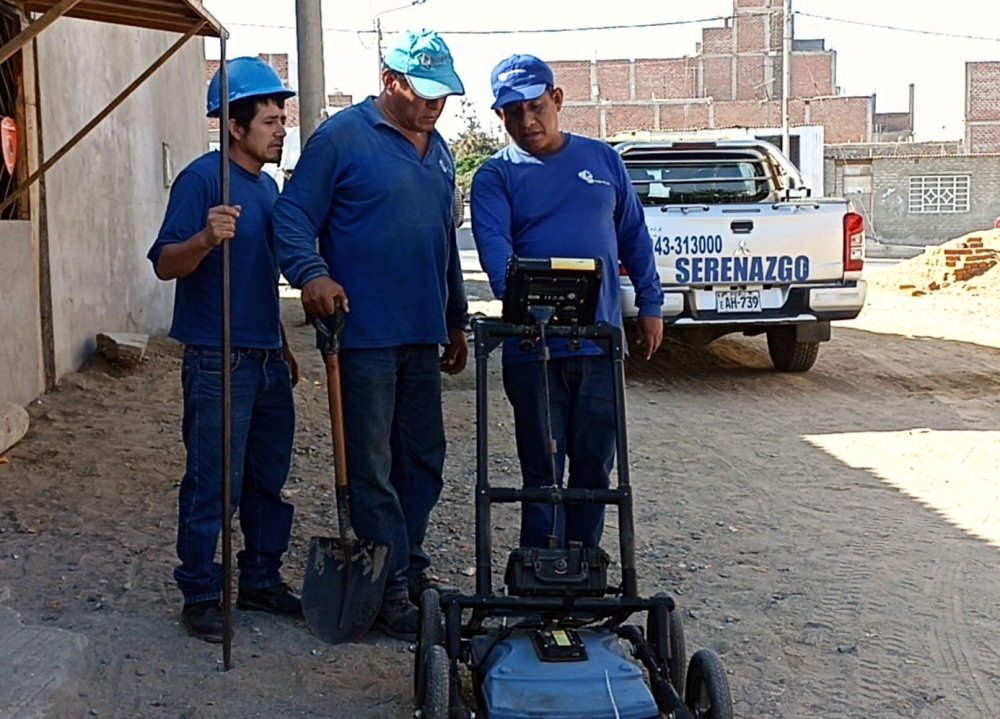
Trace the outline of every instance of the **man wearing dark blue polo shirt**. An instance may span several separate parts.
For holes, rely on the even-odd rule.
[[[265,163],[280,161],[285,134],[284,101],[295,93],[283,86],[276,72],[259,59],[246,57],[227,62],[229,78],[230,139],[231,206],[220,206],[221,158],[215,151],[196,159],[179,174],[172,188],[163,224],[148,256],[159,279],[177,281],[171,336],[185,345],[182,369],[184,409],[182,433],[188,456],[180,489],[177,551],[180,562],[173,575],[184,597],[183,622],[190,635],[212,642],[222,642],[222,566],[214,560],[222,522],[221,433],[222,381],[221,326],[222,242],[231,242],[231,292],[232,506],[237,508],[246,546],[238,553],[239,577],[238,608],[299,616],[302,604],[280,576],[281,558],[288,546],[294,508],[280,496],[289,471],[294,425],[292,386],[298,377],[295,362],[286,344],[280,320],[277,265],[272,245],[271,212],[278,193],[275,181],[261,169]],[[208,89],[208,116],[219,116],[220,84],[217,72]]]
[[[329,317],[339,303],[347,313],[339,347],[352,520],[358,537],[390,544],[389,576],[376,626],[390,636],[413,640],[417,627],[416,597],[434,581],[427,573],[430,562],[422,547],[431,511],[440,496],[445,452],[440,371],[455,375],[463,370],[469,355],[464,332],[468,317],[453,220],[454,164],[445,141],[434,128],[448,96],[465,94],[448,47],[435,31],[406,32],[384,60],[382,92],[329,118],[309,139],[274,211],[276,247],[281,270],[292,286],[302,289],[302,303],[310,316]]]

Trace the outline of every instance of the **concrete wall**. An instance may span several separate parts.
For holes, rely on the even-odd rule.
[[[191,40],[46,175],[56,374],[75,370],[94,349],[96,333],[103,331],[163,332],[168,326],[172,305],[173,285],[158,281],[144,256],[161,222],[169,192],[164,183],[164,142],[169,145],[174,175],[204,150],[206,140],[204,48],[201,40]],[[176,34],[63,19],[41,34],[39,42],[40,98],[45,155],[52,154],[179,38]]]
[[[36,261],[30,221],[2,221],[0,225],[0,311],[0,399],[25,405],[43,391],[43,380]]]
[[[827,188],[848,196],[866,216],[868,234],[887,244],[933,245],[979,230],[991,228],[998,214],[996,199],[1000,194],[1000,156],[953,155],[949,156],[875,157],[865,159],[827,159]],[[969,211],[958,213],[909,213],[909,177],[918,175],[966,175],[970,176],[969,193]]]

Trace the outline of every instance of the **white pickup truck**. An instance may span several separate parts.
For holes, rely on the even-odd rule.
[[[729,333],[766,334],[769,353],[775,368],[781,371],[808,371],[816,361],[820,343],[831,339],[830,321],[855,318],[864,306],[867,283],[861,279],[864,260],[864,224],[861,216],[850,211],[845,199],[812,198],[798,171],[772,143],[753,139],[694,142],[626,142],[616,145],[643,205],[664,293],[663,314],[667,335],[691,344],[705,344]],[[622,271],[622,309],[626,319],[635,318],[634,289]]]

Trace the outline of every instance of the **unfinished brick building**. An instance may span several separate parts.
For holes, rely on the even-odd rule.
[[[704,28],[695,55],[677,58],[628,60],[558,61],[551,63],[566,100],[561,121],[566,130],[601,138],[631,130],[677,130],[738,127],[774,127],[782,125],[782,89],[784,21],[783,0],[734,0],[733,17],[722,27]],[[793,39],[790,55],[789,115],[791,125],[823,125],[826,143],[877,142],[881,128],[893,133],[892,139],[906,139],[912,135],[912,100],[909,112],[877,115],[874,96],[840,96],[836,83],[836,53],[826,48],[823,39]]]

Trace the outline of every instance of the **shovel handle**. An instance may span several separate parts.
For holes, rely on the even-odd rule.
[[[327,376],[328,398],[334,456],[335,490],[339,530],[341,538],[354,538],[349,513],[349,488],[346,457],[346,444],[343,423],[343,406],[340,377],[339,354],[339,336],[344,324],[344,313],[339,305],[332,318],[313,318],[313,324],[316,330],[317,347],[323,355]]]

